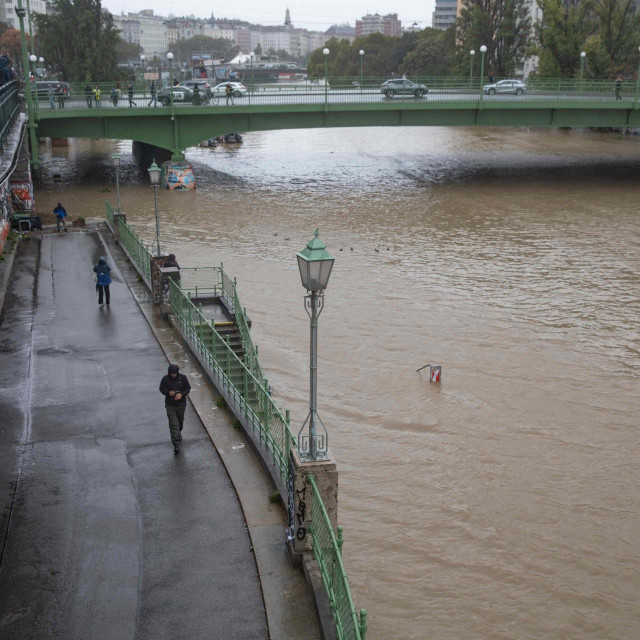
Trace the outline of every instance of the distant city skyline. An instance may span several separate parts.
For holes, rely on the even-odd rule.
[[[292,2],[272,3],[269,8],[265,8],[265,4],[256,0],[248,0],[234,7],[233,3],[218,5],[196,0],[179,4],[165,0],[102,0],[103,7],[116,14],[140,11],[146,9],[153,9],[156,15],[167,16],[171,14],[179,16],[192,14],[199,18],[208,18],[213,13],[216,18],[235,18],[256,24],[269,25],[283,24],[287,6],[290,10],[292,22],[295,27],[304,28],[315,31],[324,31],[334,24],[348,23],[354,27],[356,20],[367,14],[380,14],[397,13],[404,27],[410,27],[414,21],[422,28],[430,26],[436,0],[427,0],[426,4],[412,0],[403,0],[385,3],[380,1],[377,6],[363,0],[348,0],[337,5],[331,5],[314,1],[304,3]]]

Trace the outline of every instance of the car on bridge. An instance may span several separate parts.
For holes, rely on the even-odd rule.
[[[404,78],[386,80],[381,86],[381,92],[388,98],[392,98],[396,95],[411,95],[420,98],[429,92],[426,85],[422,84],[417,84],[405,78]]]
[[[177,85],[172,88],[173,98],[173,104],[194,103],[194,91],[186,86],[182,85]],[[167,106],[171,104],[170,88],[166,87],[157,92],[157,98],[163,106]],[[209,96],[207,92],[201,90],[199,98],[201,105],[206,105],[209,101]]]
[[[209,98],[211,95],[211,91],[212,87],[206,80],[203,79],[199,80],[188,80],[182,82],[177,86],[186,87],[192,91],[197,83],[199,89],[201,93],[206,93]]]
[[[483,93],[488,95],[501,94],[510,94],[521,95],[528,89],[525,83],[521,81],[512,79],[505,79],[496,83],[488,84],[483,86]]]
[[[217,85],[211,89],[211,92],[214,97],[226,97],[226,89],[227,83],[231,85],[233,89],[233,96],[237,98],[242,97],[247,95],[247,88],[240,82],[231,81],[229,82],[224,82]]]

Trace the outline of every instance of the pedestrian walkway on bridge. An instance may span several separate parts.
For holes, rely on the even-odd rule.
[[[0,320],[0,564],[0,637],[16,640],[48,637],[94,639],[261,639],[269,637],[260,582],[243,513],[234,488],[193,406],[187,406],[181,453],[175,456],[170,441],[163,397],[157,389],[167,369],[167,360],[116,265],[112,263],[111,307],[99,307],[91,268],[106,251],[98,233],[69,233],[21,243]]]

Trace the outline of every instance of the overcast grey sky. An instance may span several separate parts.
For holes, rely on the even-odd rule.
[[[223,0],[220,4],[196,0],[173,2],[166,0],[102,0],[102,4],[113,13],[132,12],[153,8],[156,14],[166,16],[172,13],[177,16],[193,14],[198,17],[209,17],[213,11],[215,17],[237,18],[254,23],[269,25],[283,24],[287,6],[289,7],[294,25],[312,30],[325,31],[331,24],[349,22],[354,27],[356,19],[368,13],[397,13],[404,26],[409,26],[415,21],[423,28],[431,25],[431,17],[436,0],[428,0],[421,2],[414,0],[345,0],[339,2],[322,2],[318,0],[296,1],[279,0],[272,2],[265,2],[261,0],[247,0],[235,3],[230,0]]]

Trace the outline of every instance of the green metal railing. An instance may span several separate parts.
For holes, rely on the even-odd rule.
[[[140,239],[128,224],[121,219],[118,225],[118,238],[121,245],[132,261],[143,279],[149,288],[151,288],[151,258],[152,252]],[[106,215],[108,223],[115,235],[114,218],[114,207],[106,200]]]
[[[178,284],[169,280],[169,305],[183,333],[189,340],[208,368],[221,380],[223,388],[231,398],[247,421],[258,434],[260,440],[271,455],[283,478],[287,478],[289,473],[289,451],[291,446],[296,444],[296,440],[289,428],[289,418],[282,415],[276,404],[272,400],[264,381],[255,376],[246,363],[235,354],[228,342],[216,330],[214,324],[203,315],[201,308],[196,307],[188,293],[182,290]]]
[[[0,87],[0,144],[3,143],[12,121],[19,108],[18,81],[12,81]]]
[[[401,89],[395,88],[394,101],[461,102],[476,102],[480,99],[490,102],[499,102],[507,100],[530,101],[550,100],[611,101],[616,99],[615,81],[608,79],[603,80],[567,78],[528,78],[522,95],[515,95],[515,90],[511,93],[483,93],[483,87],[489,83],[487,77],[461,77],[408,76],[407,79],[427,89]],[[250,86],[230,102],[222,95],[201,93],[198,106],[193,104],[191,92],[187,89],[174,98],[173,107],[181,109],[230,106],[237,107],[323,103],[342,104],[372,103],[388,100],[389,96],[384,96],[382,84],[390,77],[364,77],[354,76],[334,78],[325,78],[306,80],[293,84],[281,83]],[[149,86],[141,83],[134,85],[133,101],[135,105],[130,106],[125,87],[117,101],[111,100],[109,93],[114,83],[104,83],[102,97],[98,105],[95,99],[85,95],[83,85],[72,85],[62,101],[54,101],[50,108],[47,96],[39,94],[40,118],[46,118],[51,109],[87,110],[96,108],[120,111],[134,109],[149,108],[150,97]],[[619,99],[639,104],[638,82],[623,82],[620,88]],[[163,109],[159,100],[155,107]],[[494,78],[496,83],[504,78]]]
[[[314,476],[310,475],[306,479],[311,488],[311,522],[310,531],[312,535],[312,549],[322,577],[323,584],[328,595],[330,608],[336,627],[336,633],[338,640],[365,640],[367,610],[361,609],[359,618],[352,599],[346,573],[342,561],[342,527],[338,527],[338,537],[334,532],[325,507],[317,487]]]

